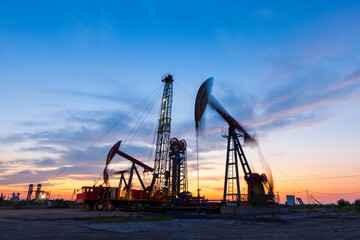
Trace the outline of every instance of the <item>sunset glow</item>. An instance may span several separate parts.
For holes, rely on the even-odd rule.
[[[294,194],[307,203],[310,195],[323,203],[333,203],[342,198],[351,201],[360,198],[360,125],[360,4],[355,1],[322,4],[318,3],[255,3],[245,6],[239,2],[233,2],[231,8],[224,8],[222,1],[197,1],[190,3],[181,1],[177,3],[142,1],[135,3],[131,1],[94,1],[59,2],[53,5],[47,1],[41,1],[41,7],[25,2],[16,6],[9,1],[0,2],[0,192],[6,196],[19,191],[21,199],[25,199],[29,184],[42,184],[44,191],[51,193],[51,198],[74,199],[77,188],[103,183],[102,174],[108,152],[117,141],[122,140],[121,150],[150,166],[154,165],[154,136],[160,111],[162,86],[161,77],[168,72],[174,75],[174,93],[172,110],[171,137],[187,140],[189,191],[197,195],[196,140],[194,116],[195,96],[202,82],[209,77],[214,76],[213,93],[229,112],[258,140],[260,148],[245,146],[244,150],[253,172],[263,173],[259,151],[263,154],[272,171],[276,191],[284,204],[286,194]],[[227,142],[220,132],[228,126],[210,108],[205,112],[205,128],[199,139],[199,169],[201,194],[209,199],[221,200],[223,193]],[[110,170],[124,170],[130,168],[130,161],[117,157],[110,166]],[[111,175],[111,186],[118,187],[119,175]],[[246,184],[241,171],[241,192],[246,192]],[[152,175],[148,172],[144,181],[150,185]]]

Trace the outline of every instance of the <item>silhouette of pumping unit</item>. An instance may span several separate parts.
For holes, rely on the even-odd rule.
[[[26,200],[29,201],[31,200],[31,198],[33,190],[33,184],[30,184],[29,187]]]
[[[134,173],[135,172],[139,180],[142,187],[143,191],[149,191],[149,188],[146,188],[142,180],[138,170],[137,167],[138,166],[142,167],[144,170],[144,172],[153,172],[154,169],[145,164],[129,155],[119,150],[121,144],[121,140],[112,147],[108,154],[104,171],[103,178],[104,176],[104,181],[107,187],[109,187],[109,176],[107,171],[107,167],[116,154],[117,154],[132,162],[132,166],[131,166],[130,170],[125,170],[116,172],[115,174],[120,174],[119,190],[121,191],[122,189],[122,183],[124,183],[125,187],[126,190],[130,190]],[[123,174],[128,172],[130,172],[129,178],[127,183]]]
[[[42,187],[42,185],[40,184],[37,185],[37,188],[35,194],[35,198],[33,199],[32,198],[33,189],[34,185],[32,184],[30,184],[29,187],[26,200],[28,201],[32,200],[34,200],[37,201],[46,199],[50,197],[51,193],[45,191],[41,189]]]
[[[41,189],[42,185],[40,184],[38,184],[37,187],[37,189],[35,193],[35,200],[39,200],[40,199]]]
[[[213,78],[211,77],[202,84],[198,91],[195,104],[195,120],[197,133],[202,130],[203,115],[207,106],[208,105],[216,111],[228,124],[228,132],[225,136],[227,139],[227,150],[226,157],[225,178],[223,196],[223,202],[232,201],[241,202],[239,172],[239,163],[244,173],[244,177],[248,187],[248,192],[247,197],[249,202],[256,205],[274,202],[274,197],[272,184],[268,180],[266,174],[259,175],[251,170],[240,142],[239,137],[243,137],[245,143],[257,144],[254,138],[252,138],[242,126],[232,117],[212,94]],[[268,192],[264,193],[267,188]]]

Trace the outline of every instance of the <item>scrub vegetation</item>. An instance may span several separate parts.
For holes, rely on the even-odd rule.
[[[343,199],[339,199],[337,202],[337,206],[339,210],[346,211],[360,211],[360,199],[356,199],[352,204],[350,202]]]

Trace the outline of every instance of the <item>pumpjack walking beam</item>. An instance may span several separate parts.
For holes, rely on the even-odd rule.
[[[114,157],[117,154],[132,162],[132,166],[130,170],[130,176],[127,184],[123,175],[123,174],[128,171],[120,171],[121,176],[119,186],[120,188],[123,180],[125,184],[125,186],[129,191],[131,187],[131,184],[134,171],[137,175],[143,189],[146,190],[145,186],[137,169],[136,165],[140,166],[140,167],[144,168],[144,172],[153,172],[154,169],[145,164],[129,155],[119,150],[121,144],[121,140],[113,146],[109,152],[107,159],[107,164],[104,170],[104,182],[108,182],[108,179],[107,166],[111,161]]]

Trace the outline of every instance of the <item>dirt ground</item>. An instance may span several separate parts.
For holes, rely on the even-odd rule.
[[[79,217],[106,216],[116,216],[129,217],[131,213],[115,212],[88,212],[75,209],[0,209],[0,240],[15,239],[111,239],[184,239],[303,239],[360,239],[360,216],[347,216],[336,214],[323,213],[291,214],[283,214],[275,216],[256,216],[240,217],[217,215],[179,214],[165,214],[174,218],[174,220],[166,221],[138,222],[106,223],[99,223],[87,220],[75,220]],[[136,218],[137,214],[132,215]]]

